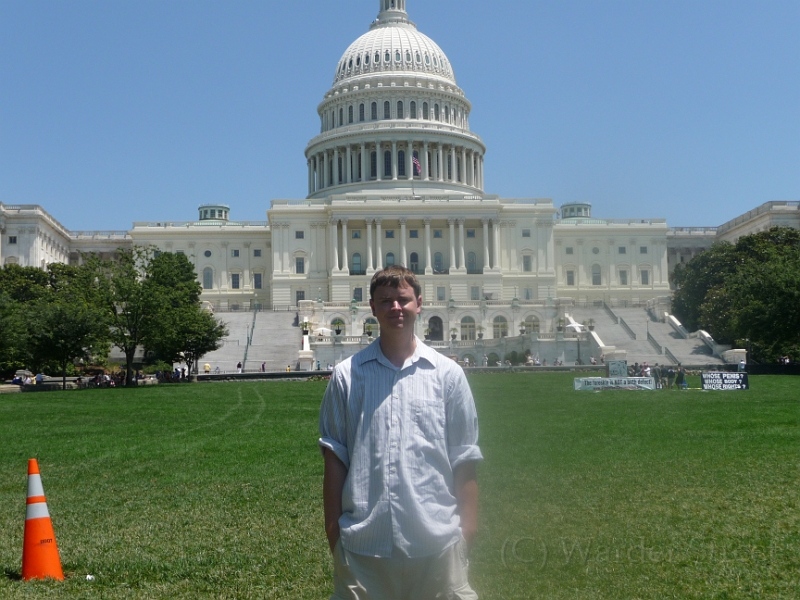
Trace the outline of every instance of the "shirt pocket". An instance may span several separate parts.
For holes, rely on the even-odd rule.
[[[441,401],[425,399],[418,399],[413,403],[414,417],[418,432],[425,440],[432,441],[443,439],[445,434],[445,412],[444,403]]]

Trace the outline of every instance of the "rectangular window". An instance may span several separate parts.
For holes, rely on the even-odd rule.
[[[524,288],[524,300],[528,301],[533,300],[533,292],[532,288]]]
[[[394,237],[394,230],[385,230],[385,238],[388,239],[393,239]]]
[[[641,284],[644,285],[650,285],[649,282],[649,271],[647,270],[642,270],[641,273]]]
[[[257,289],[262,289],[262,274],[259,273],[255,273],[253,283],[254,281],[254,288]]]
[[[566,247],[566,253],[567,255],[571,255],[575,252],[573,252],[573,247]]]
[[[231,274],[231,281],[232,289],[240,289],[240,275],[237,273],[233,273],[235,274]]]
[[[523,271],[526,272],[531,272],[532,270],[532,256],[530,255],[523,255]]]
[[[444,287],[437,287],[437,301],[442,302],[446,300],[446,288]]]
[[[480,287],[478,286],[471,286],[470,290],[470,294],[471,300],[476,301],[480,300]]]
[[[469,238],[475,238],[476,236],[476,230],[474,229],[467,229],[466,232],[466,237]]]
[[[305,291],[303,290],[297,290],[296,293],[296,305],[299,305],[300,302],[305,300]]]
[[[296,274],[304,274],[305,272],[304,266],[305,264],[305,259],[302,257],[296,257]]]
[[[360,239],[361,237],[361,231],[359,230],[353,230],[352,233],[352,239]]]
[[[181,255],[185,255],[185,252],[182,250],[178,250],[176,253],[176,254]]]
[[[296,231],[295,232],[295,239],[304,239],[304,231],[300,230]]]
[[[17,236],[9,236],[9,244],[12,245],[16,245],[17,243]]]
[[[260,249],[254,249],[254,257],[262,257],[262,250]]]
[[[522,232],[522,237],[525,238],[530,238],[531,236],[531,230],[529,229],[523,229]]]
[[[409,238],[411,238],[415,239],[419,238],[419,231],[415,229],[413,230],[409,230]]]
[[[235,258],[240,256],[239,255],[240,251],[237,249],[232,249],[231,252],[231,256]]]
[[[627,270],[619,270],[620,285],[628,285],[628,277]]]
[[[626,247],[624,246],[620,246],[618,249],[618,253],[621,255],[626,254]]]
[[[443,233],[441,229],[438,229],[433,231],[433,237],[436,238],[441,238],[443,237]]]
[[[353,289],[353,299],[358,302],[362,302],[363,300],[363,288],[359,287]]]
[[[570,270],[566,272],[567,278],[567,285],[570,286],[574,286],[575,284],[575,272]]]
[[[648,252],[648,248],[645,246],[641,246],[640,249],[640,254],[647,254]]]

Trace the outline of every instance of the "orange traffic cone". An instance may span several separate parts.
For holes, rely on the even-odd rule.
[[[28,486],[26,520],[25,524],[22,569],[23,580],[52,578],[61,581],[65,580],[55,538],[54,530],[47,506],[37,460],[30,458],[28,466]]]

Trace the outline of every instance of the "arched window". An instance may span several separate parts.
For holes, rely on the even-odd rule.
[[[439,317],[434,316],[429,319],[428,323],[428,327],[430,340],[435,341],[442,341],[444,338],[444,329],[442,319]]]
[[[354,113],[353,106],[349,106],[348,109],[348,123],[352,124],[354,121]]]
[[[493,322],[493,337],[497,339],[508,336],[508,324],[506,319],[502,316],[496,316]]]
[[[443,260],[443,254],[437,251],[434,255],[434,273],[444,273]]]
[[[337,317],[331,320],[331,328],[336,332],[341,332],[345,330],[345,323],[343,319],[339,317]]]
[[[385,266],[387,267],[394,266],[395,262],[395,257],[394,253],[390,252],[386,254],[385,262]]]
[[[401,54],[400,50],[396,50],[395,55],[395,61],[397,62],[401,62]]]
[[[540,323],[538,318],[533,315],[528,315],[523,323],[526,333],[538,332],[540,328]]]
[[[339,126],[342,126],[344,123],[344,113],[343,108],[340,108],[339,111]]]
[[[430,117],[429,112],[429,107],[427,102],[423,102],[423,119],[428,121]]]
[[[384,153],[384,177],[392,177],[392,155],[391,151],[387,150]]]
[[[440,119],[440,115],[439,106],[440,105],[436,104],[434,106],[434,120],[439,121]]]
[[[384,116],[383,118],[387,120],[392,118],[391,117],[390,106],[390,102],[385,100],[384,105]]]
[[[367,54],[365,54],[364,58],[364,62],[365,66],[370,64],[370,56]]]
[[[362,102],[359,107],[359,121],[361,122],[365,121],[365,106]]]
[[[375,52],[374,58],[374,62],[377,66],[378,65],[380,61],[380,57],[379,52]]]
[[[371,120],[377,120],[378,118],[378,111],[377,104],[378,103],[374,102],[371,105]]]
[[[372,152],[370,157],[371,163],[370,177],[373,178],[377,178],[377,154],[376,152]]]
[[[444,110],[445,116],[445,122],[450,122],[450,111],[449,107],[446,106]]]
[[[592,285],[597,286],[603,285],[602,284],[601,269],[600,265],[592,265]]]
[[[410,118],[413,119],[417,119],[417,106],[415,101],[410,102]]]
[[[404,150],[398,150],[398,177],[406,177],[406,164],[405,166],[406,158],[406,154]]]
[[[467,256],[467,268],[469,273],[476,273],[478,269],[477,268],[477,263],[476,254],[473,252],[469,252]]]
[[[213,269],[207,266],[203,271],[203,288],[208,290],[213,289]]]
[[[406,61],[410,63],[412,59],[412,55],[411,55],[410,51],[407,50],[405,55]]]
[[[352,256],[352,267],[350,270],[351,274],[357,275],[358,274],[363,274],[362,269],[362,264],[361,257],[360,253],[354,253]]]
[[[404,117],[404,109],[403,102],[398,100],[397,105],[397,119],[403,119]]]
[[[385,52],[384,59],[386,63],[389,63],[391,59],[390,53],[388,50]]]
[[[474,319],[471,317],[467,316],[461,319],[461,340],[463,341],[476,339],[476,327]]]
[[[410,255],[410,270],[416,274],[419,274],[419,258],[418,253],[412,252]]]

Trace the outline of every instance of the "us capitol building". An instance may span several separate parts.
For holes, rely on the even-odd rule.
[[[52,262],[78,264],[83,252],[112,257],[117,248],[151,244],[163,251],[184,253],[195,265],[204,299],[217,311],[299,310],[316,327],[342,326],[347,335],[360,335],[371,321],[368,300],[370,278],[378,268],[402,263],[419,275],[423,286],[424,311],[421,326],[435,341],[456,330],[462,340],[475,339],[475,331],[485,330],[487,338],[503,336],[525,324],[543,332],[554,331],[557,318],[573,303],[605,303],[612,306],[641,304],[670,297],[669,273],[677,263],[687,261],[717,240],[731,239],[778,224],[800,227],[798,202],[769,202],[722,227],[670,228],[664,219],[610,220],[595,217],[589,203],[572,203],[556,207],[551,199],[501,198],[484,190],[485,143],[470,127],[471,103],[458,84],[450,60],[436,43],[418,30],[406,11],[406,0],[380,0],[379,13],[367,32],[350,45],[334,67],[333,84],[318,106],[320,132],[305,148],[308,196],[304,199],[273,200],[265,222],[238,222],[227,204],[200,206],[197,220],[182,222],[137,222],[126,232],[71,232],[41,207],[0,205],[0,263],[43,266]]]

